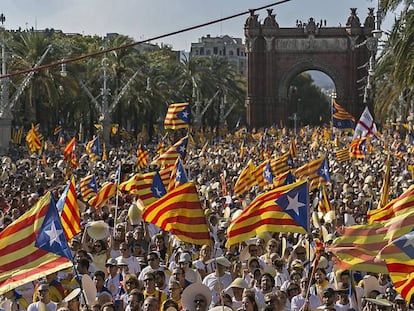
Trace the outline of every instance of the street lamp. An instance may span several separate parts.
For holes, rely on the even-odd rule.
[[[10,78],[6,77],[2,78],[1,85],[1,100],[0,123],[0,152],[5,152],[11,139],[11,125],[12,117],[11,112],[9,108],[10,101],[9,94],[9,86]],[[1,60],[2,62],[1,73],[4,77],[7,73],[7,54],[6,47],[5,32],[4,23],[6,19],[3,13],[0,16],[1,27],[3,32],[1,47]]]
[[[102,101],[102,120],[104,139],[107,145],[108,143],[109,145],[110,135],[110,125],[111,121],[110,119],[109,102],[108,98],[110,94],[110,90],[107,86],[107,78],[108,80],[107,70],[109,65],[107,57],[103,58],[101,63],[103,68],[103,88],[101,89]]]
[[[373,101],[373,89],[374,89],[373,85],[374,81],[373,82],[374,77],[376,61],[376,55],[378,51],[378,44],[380,39],[382,35],[381,25],[382,21],[382,11],[380,7],[380,3],[378,0],[378,8],[376,13],[375,22],[375,29],[371,31],[372,37],[368,37],[365,41],[360,44],[356,46],[358,48],[365,45],[369,52],[370,56],[368,63],[360,67],[368,67],[367,72],[367,76],[362,79],[358,80],[357,83],[365,80],[366,82],[364,89],[363,99],[363,103],[367,104],[370,99]]]
[[[295,96],[297,92],[297,87],[295,86],[290,86],[289,90],[290,96],[290,101],[292,105],[294,100],[295,102],[295,110],[293,114],[288,118],[291,120],[293,120],[294,126],[294,132],[295,136],[297,134],[297,130],[298,122],[300,119],[298,112],[298,109],[299,103],[301,100],[302,99],[298,98]]]

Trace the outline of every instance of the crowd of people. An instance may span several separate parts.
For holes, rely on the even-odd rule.
[[[368,207],[378,205],[384,172],[384,164],[389,152],[392,157],[389,199],[397,197],[411,185],[413,178],[409,168],[413,163],[409,141],[404,142],[408,148],[404,154],[396,153],[397,145],[405,141],[407,134],[398,128],[384,130],[380,139],[370,139],[371,148],[363,159],[338,162],[335,151],[348,145],[352,137],[338,131],[334,140],[322,133],[326,130],[306,127],[295,136],[286,129],[269,129],[265,131],[225,133],[211,138],[194,135],[194,143],[190,144],[184,164],[189,178],[196,182],[213,245],[197,245],[180,241],[172,235],[150,223],[131,221],[128,211],[131,204],[135,204],[136,196],[126,193],[120,194],[98,210],[90,206],[79,197],[78,202],[81,213],[82,232],[68,242],[74,258],[74,268],[50,274],[41,279],[24,284],[2,295],[0,306],[6,310],[51,311],[62,310],[146,311],[169,310],[205,311],[212,310],[256,311],[261,310],[295,311],[332,310],[346,311],[357,310],[409,310],[414,306],[397,293],[388,275],[335,269],[335,254],[324,250],[316,265],[313,239],[319,238],[326,246],[340,233],[339,227],[365,223]],[[257,235],[237,245],[226,246],[226,231],[230,223],[259,194],[265,190],[256,185],[242,195],[234,193],[233,188],[241,171],[250,158],[257,164],[271,157],[278,157],[288,151],[293,141],[296,148],[295,168],[325,155],[329,161],[331,182],[327,186],[327,194],[334,212],[326,215],[314,213],[317,220],[308,234],[270,232]],[[29,156],[25,151],[14,149],[11,155],[2,158],[0,201],[2,228],[6,227],[33,206],[40,197],[48,191],[58,200],[65,185],[66,169],[62,162],[62,152],[59,148],[49,149],[45,157]],[[78,168],[72,171],[79,179],[89,174],[95,174],[99,185],[115,174],[119,162],[136,164],[135,154],[125,146],[109,151],[108,160],[93,162],[82,156]],[[318,191],[311,192],[311,208],[317,210]],[[102,227],[94,227],[98,220],[106,224]],[[124,173],[123,180],[131,176],[132,172]],[[241,144],[246,148],[241,157]],[[156,169],[150,166],[146,170]]]

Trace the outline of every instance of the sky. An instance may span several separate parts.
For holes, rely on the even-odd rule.
[[[68,33],[75,33],[104,36],[108,33],[117,33],[132,37],[135,41],[139,41],[160,36],[169,33],[247,11],[253,8],[258,8],[269,4],[276,3],[276,0],[258,0],[252,1],[242,0],[106,0],[1,0],[0,13],[4,14],[6,18],[4,25],[5,29],[32,28],[38,29],[53,28]],[[351,7],[356,7],[361,23],[365,20],[369,7],[377,7],[377,0],[293,0],[272,7],[278,23],[280,27],[294,27],[297,19],[306,23],[311,16],[317,21],[327,19],[327,26],[334,26],[345,25]],[[248,14],[201,28],[167,37],[151,43],[163,43],[171,45],[174,50],[182,50],[189,51],[192,42],[198,42],[199,38],[208,34],[215,36],[228,35],[232,37],[244,38],[243,26]],[[387,16],[383,26],[383,30],[388,30],[392,27],[393,14]],[[264,9],[257,12],[261,21],[268,15]]]

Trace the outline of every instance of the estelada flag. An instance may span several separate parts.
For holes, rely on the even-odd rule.
[[[88,201],[89,205],[90,205],[98,209],[104,206],[107,202],[110,199],[116,194],[117,188],[117,184],[113,182],[106,182],[94,197],[93,197]]]
[[[64,149],[64,158],[66,162],[70,162],[71,161],[73,152],[75,149],[76,142],[76,138],[74,136],[69,142]]]
[[[165,118],[164,125],[165,129],[170,129],[175,130],[177,129],[188,128],[190,120],[190,110],[189,103],[177,103],[173,104],[170,104]]]
[[[156,225],[164,230],[174,234],[179,240],[198,245],[212,245],[212,241],[210,237],[206,220],[195,185],[191,181],[177,187],[144,209],[142,216],[143,220]]]
[[[263,232],[290,232],[307,233],[309,228],[308,218],[309,212],[309,189],[307,181],[301,181],[295,183],[271,190],[255,198],[243,211],[240,215],[231,222],[227,230],[228,240],[225,242],[227,247],[247,240]]]
[[[55,272],[68,268],[72,266],[72,256],[65,237],[63,231],[57,209],[50,193],[47,193],[28,211],[4,229],[0,234],[0,294],[3,294],[21,285],[38,279]]]
[[[62,225],[67,241],[71,239],[76,235],[81,232],[80,215],[79,207],[77,202],[76,187],[75,178],[73,175],[69,184],[65,188],[65,189],[56,205],[61,216],[61,221]]]

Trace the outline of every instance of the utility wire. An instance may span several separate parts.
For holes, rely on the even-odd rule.
[[[278,5],[292,1],[293,0],[281,0],[276,2],[253,9],[222,18],[213,20],[208,22],[193,26],[185,28],[175,31],[143,40],[120,46],[106,49],[104,50],[82,55],[75,57],[61,60],[47,64],[41,65],[35,68],[31,68],[18,71],[6,74],[0,76],[0,79],[8,78],[24,74],[31,72],[35,72],[52,67],[55,67],[64,64],[76,62],[84,59],[98,56],[113,51],[129,48],[149,41],[153,41],[185,32],[204,27],[224,21],[239,17],[244,15],[250,13],[250,11],[257,11],[262,10],[269,7]]]

